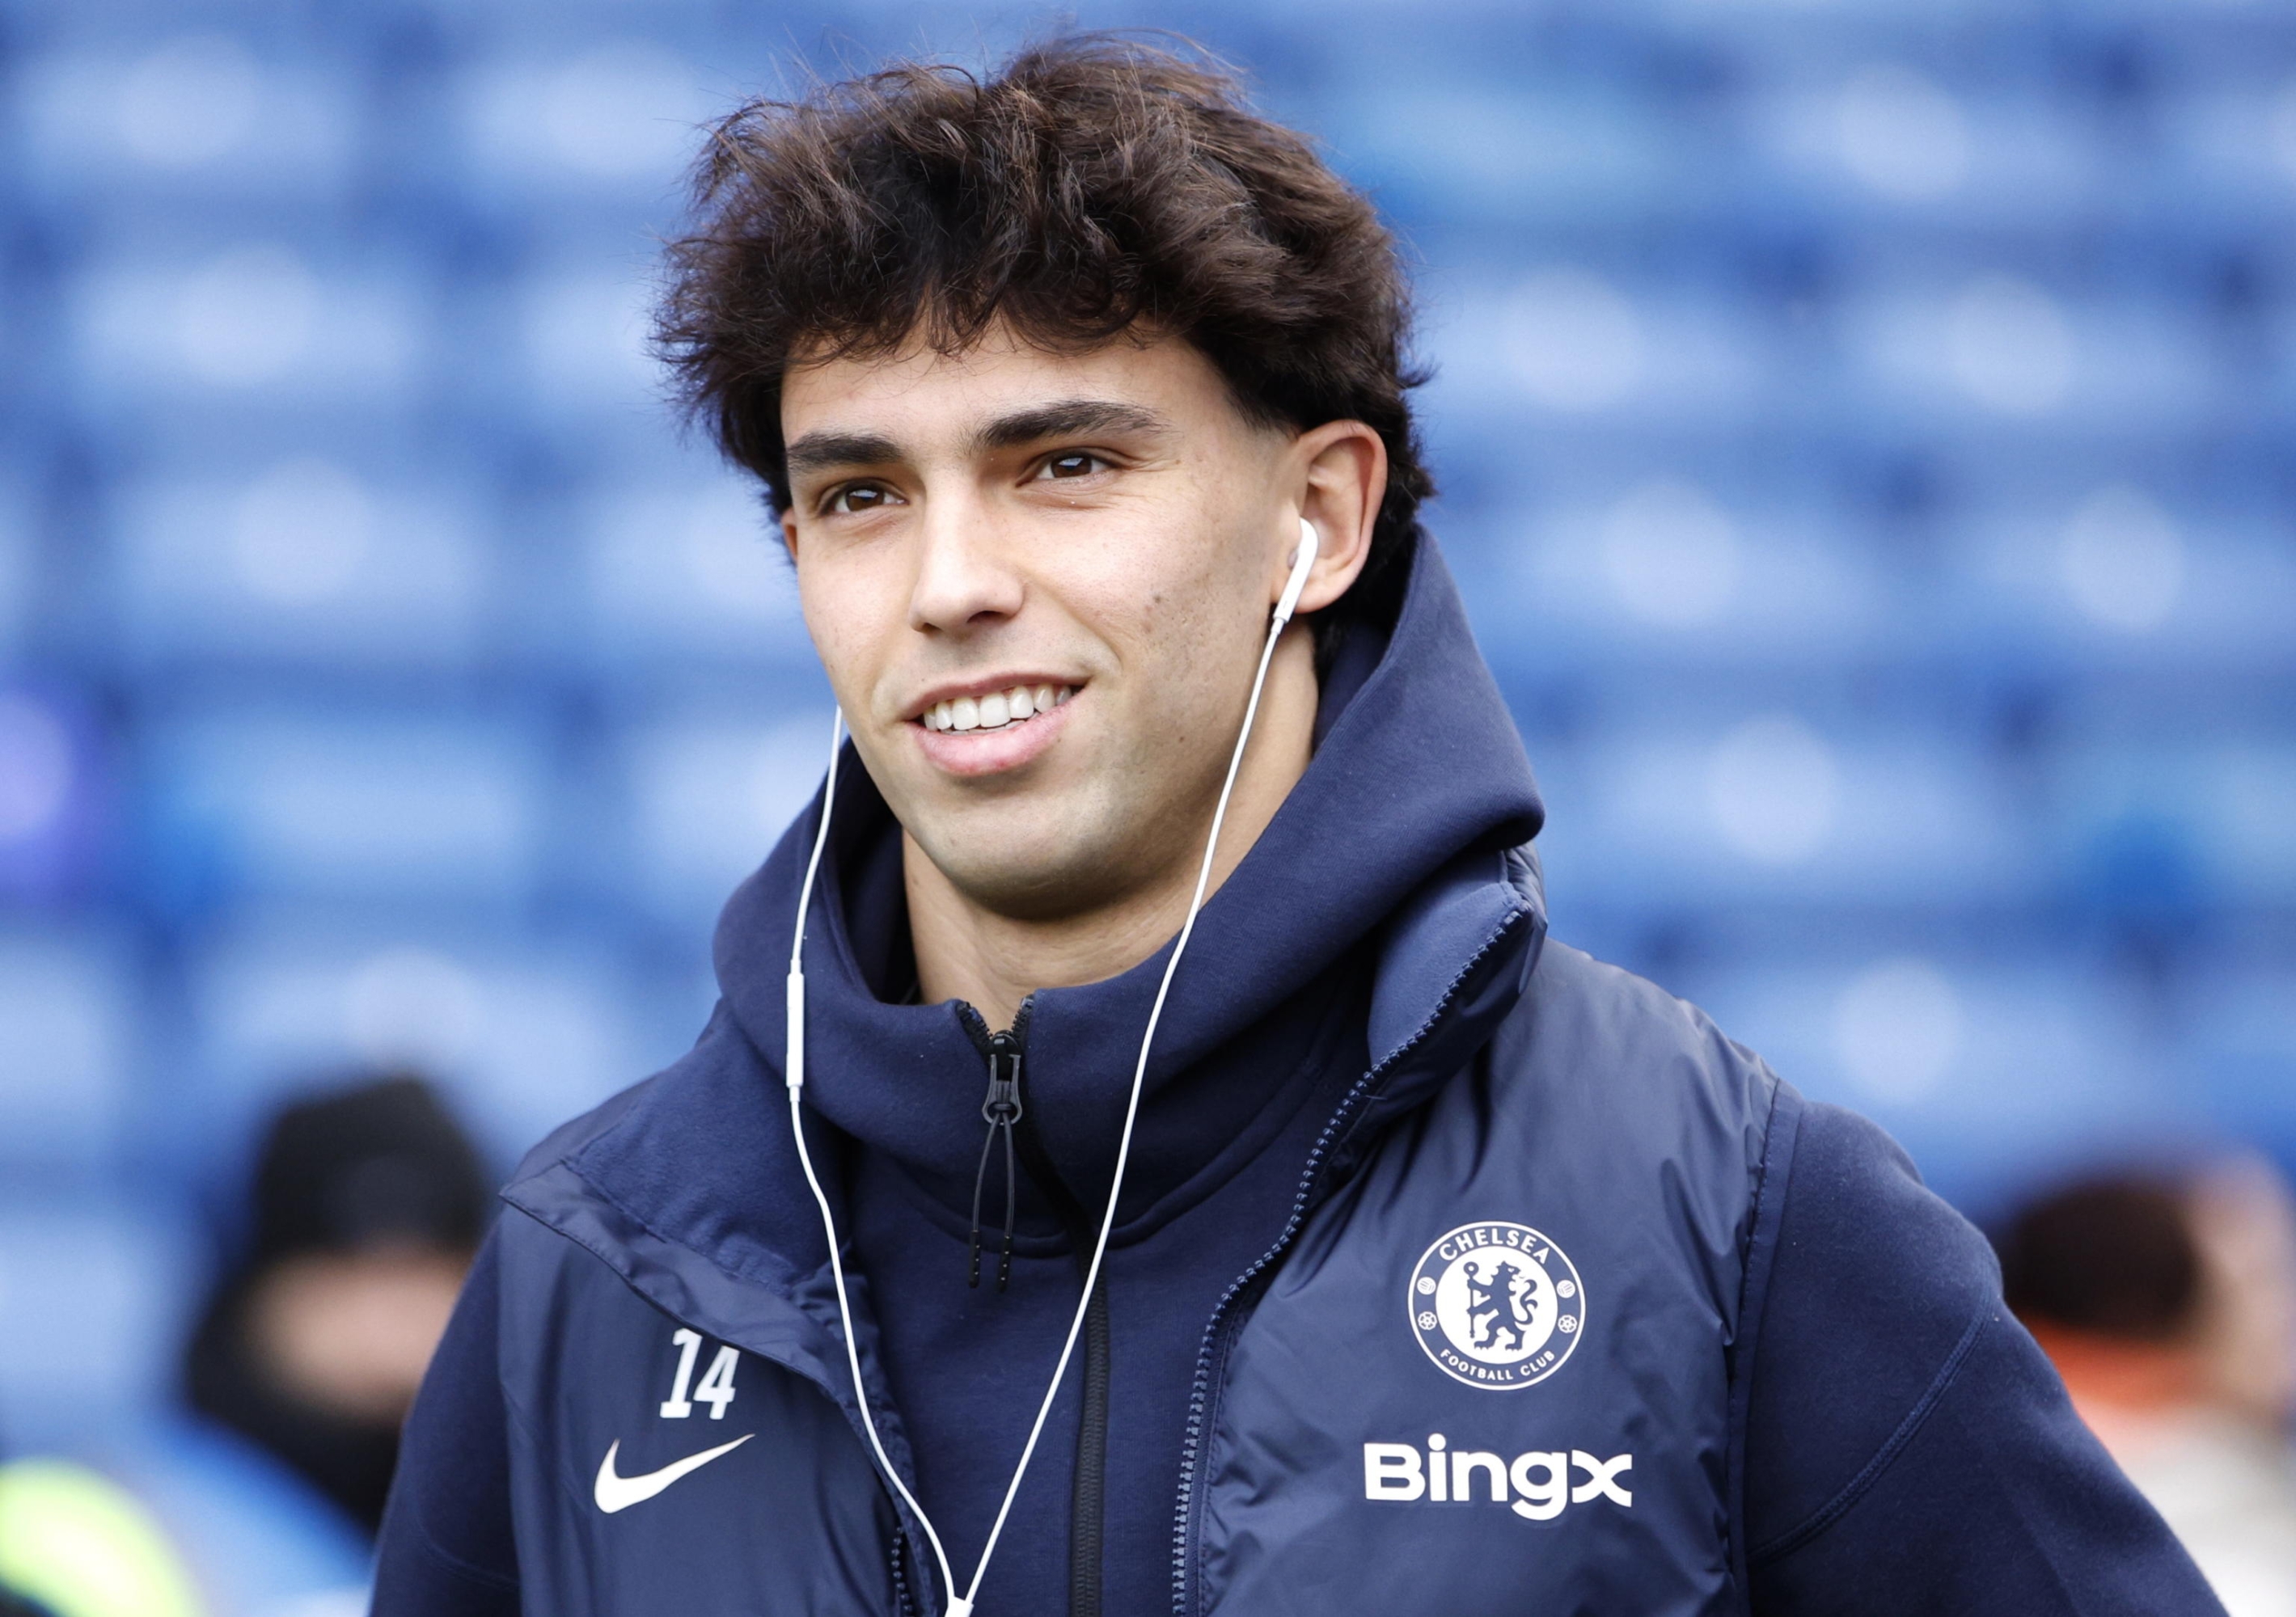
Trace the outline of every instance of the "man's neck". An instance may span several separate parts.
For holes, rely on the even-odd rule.
[[[1009,1027],[1028,995],[1039,988],[1078,985],[1111,978],[1146,960],[1174,937],[1185,921],[1215,804],[1206,802],[1187,854],[1117,899],[1077,913],[1048,919],[1007,916],[976,902],[947,878],[911,836],[903,837],[905,881],[921,994],[926,1003],[957,998],[970,1003],[993,1028]],[[1306,768],[1311,751],[1318,692],[1310,649],[1303,634],[1278,649],[1224,825],[1206,895],[1218,891],[1258,839]]]

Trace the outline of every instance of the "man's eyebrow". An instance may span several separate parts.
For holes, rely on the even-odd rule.
[[[1052,402],[1003,416],[986,424],[975,435],[975,448],[991,450],[1021,447],[1048,438],[1109,432],[1151,434],[1168,431],[1171,424],[1160,414],[1138,405],[1111,400],[1080,398]]]
[[[789,475],[848,466],[883,466],[901,459],[899,448],[890,438],[876,433],[818,431],[804,435],[785,447],[785,467]]]
[[[1119,401],[1083,398],[1056,401],[1010,413],[988,422],[973,435],[976,450],[996,450],[1023,446],[1049,438],[1103,432],[1160,433],[1169,431],[1169,421],[1152,410]],[[806,434],[786,445],[784,464],[790,476],[843,467],[888,466],[904,458],[899,445],[889,437],[873,432],[824,430]]]

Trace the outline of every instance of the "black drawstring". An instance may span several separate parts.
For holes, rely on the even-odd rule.
[[[972,1201],[968,1286],[977,1287],[980,1278],[981,1196],[992,1150],[1002,1135],[1004,1162],[1004,1213],[997,1287],[1000,1293],[1008,1287],[1013,1255],[1017,1191],[1017,1173],[1013,1129],[1021,1115],[1019,1086],[1021,1057],[1018,1049],[998,1049],[993,1047],[1005,1041],[998,1034],[988,1055],[989,1083],[981,1115],[989,1125],[978,1166]]]

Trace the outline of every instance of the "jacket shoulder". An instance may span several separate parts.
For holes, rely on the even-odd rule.
[[[676,1063],[561,1128],[530,1152],[504,1196],[553,1231],[573,1237],[627,1274],[649,1262],[633,1255],[642,1250],[664,1262],[680,1249],[727,1273],[778,1286],[814,1270],[825,1257],[816,1212],[798,1160],[784,1089],[722,1003],[695,1046]]]
[[[1743,1136],[1751,1161],[1758,1160],[1770,1115],[1784,1085],[1758,1055],[1726,1036],[1704,1011],[1644,978],[1558,943],[1547,943],[1527,991],[1493,1041],[1492,1063],[1502,1092],[1523,1088],[1574,1098],[1591,1123],[1603,1119],[1630,1133],[1673,1140],[1681,1128],[1700,1126]]]
[[[666,1067],[623,1089],[589,1110],[561,1124],[528,1151],[509,1180],[512,1185],[533,1179],[556,1166],[595,1152],[610,1150],[616,1137],[649,1133],[695,1111],[707,1112],[715,1103],[710,1092],[726,1082],[728,1066],[742,1069],[736,1081],[751,1077],[747,1045],[721,1001],[693,1047]]]

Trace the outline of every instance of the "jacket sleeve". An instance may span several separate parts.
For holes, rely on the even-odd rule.
[[[2011,1617],[2223,1614],[2192,1559],[2079,1420],[2047,1360],[2002,1303],[1997,1265],[1981,1235],[1922,1185],[1909,1160],[1878,1128],[1849,1112],[1787,1095],[1800,1124],[1780,1146],[1790,1156],[1771,1251],[1749,1253],[1756,1336],[1745,1363],[1742,1517],[1752,1611],[1765,1617],[1858,1612],[1862,1617]]]
[[[489,1237],[474,1264],[405,1427],[398,1467],[380,1535],[373,1617],[515,1617],[520,1609],[519,1580],[511,1514],[507,1425],[496,1362],[499,1272],[495,1237]]]

